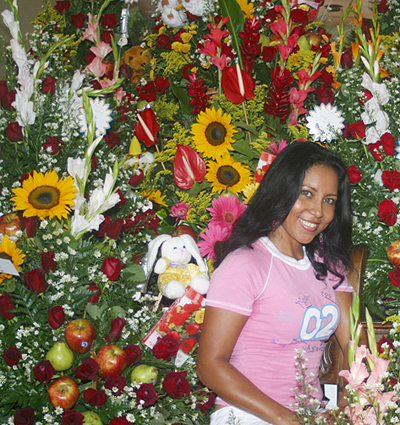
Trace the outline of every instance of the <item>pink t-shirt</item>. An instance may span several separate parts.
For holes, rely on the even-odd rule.
[[[330,273],[325,282],[318,280],[315,276],[314,269],[306,255],[298,261],[281,253],[268,238],[262,238],[253,245],[253,250],[245,247],[231,253],[213,273],[206,301],[206,306],[221,308],[249,317],[238,338],[230,359],[230,363],[267,395],[279,403],[291,409],[296,401],[293,389],[297,387],[295,361],[296,348],[306,351],[307,364],[307,373],[313,372],[315,376],[308,381],[316,388],[315,398],[321,399],[322,393],[319,383],[318,374],[325,342],[337,328],[340,317],[338,302],[333,288],[340,280]],[[347,279],[335,290],[345,292],[355,292]],[[228,405],[223,400],[219,399],[218,404]]]

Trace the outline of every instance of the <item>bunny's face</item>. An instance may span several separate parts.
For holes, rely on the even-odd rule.
[[[162,257],[168,258],[172,263],[185,264],[189,263],[191,259],[191,254],[185,245],[184,241],[179,237],[173,237],[162,245],[161,252]]]

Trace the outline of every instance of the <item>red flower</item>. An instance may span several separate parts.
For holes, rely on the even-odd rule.
[[[20,360],[22,359],[22,355],[18,349],[14,346],[10,345],[8,349],[4,350],[3,355],[3,357],[7,364],[11,366],[15,366],[19,364]]]
[[[184,353],[189,354],[192,349],[193,349],[197,342],[198,341],[194,338],[184,339],[180,344],[180,348]]]
[[[27,217],[23,217],[21,214],[20,218],[21,222],[21,230],[24,231],[25,229],[28,238],[32,238],[36,236],[36,226],[38,218],[37,216]]]
[[[75,373],[76,378],[81,380],[84,381],[94,381],[98,378],[99,368],[99,364],[92,358],[87,358],[82,360],[82,364],[78,366],[78,368],[73,369]]]
[[[11,297],[8,293],[4,292],[0,297],[0,315],[6,320],[10,320],[14,318],[15,314],[10,312],[15,308],[15,306]]]
[[[101,18],[101,20],[102,26],[108,29],[114,28],[117,24],[117,19],[115,14],[113,13],[111,14],[104,14]]]
[[[384,185],[389,188],[389,190],[393,192],[396,189],[400,189],[400,174],[399,172],[394,170],[395,171],[383,171],[382,176],[382,180]]]
[[[395,267],[394,271],[389,272],[388,275],[390,279],[392,285],[400,288],[400,267]]]
[[[122,268],[124,265],[121,261],[121,260],[115,257],[109,257],[105,259],[104,260],[102,264],[101,270],[107,277],[110,281],[114,281],[117,280],[121,272]]]
[[[51,251],[42,251],[41,256],[41,263],[44,271],[47,273],[50,271],[56,271],[57,267],[57,263],[55,260],[55,252]]]
[[[111,148],[112,148],[119,145],[121,141],[121,138],[115,133],[111,131],[109,131],[104,137],[104,139],[107,145]]]
[[[128,344],[124,349],[125,354],[126,352],[127,358],[127,367],[128,367],[133,364],[137,364],[141,360],[142,356],[142,352],[141,347],[135,344]]]
[[[397,219],[397,215],[396,215],[398,210],[394,202],[390,200],[384,200],[379,204],[378,211],[379,219],[389,226],[393,226],[396,223]]]
[[[144,173],[142,169],[138,169],[137,172],[138,173],[133,174],[131,178],[129,179],[128,184],[132,186],[133,188],[137,186],[142,182],[144,177]]]
[[[383,347],[384,344],[387,344],[388,352],[396,350],[393,344],[394,341],[393,340],[389,340],[385,337],[387,336],[382,336],[380,340],[377,343],[378,353],[382,354],[383,352],[384,354],[385,350]]]
[[[381,136],[380,141],[381,144],[386,155],[389,156],[394,155],[396,152],[396,143],[394,138],[388,131]]]
[[[135,128],[135,136],[145,144],[147,148],[157,143],[157,136],[159,129],[158,123],[157,123],[154,111],[150,108],[145,108],[138,117],[138,121]]]
[[[88,303],[97,303],[101,294],[101,290],[95,283],[91,282],[88,289],[90,291],[96,291],[91,297],[88,301]]]
[[[53,329],[57,329],[62,326],[62,325],[65,321],[65,314],[64,310],[62,306],[55,306],[48,310],[48,320],[49,324]]]
[[[102,30],[100,37],[101,41],[102,41],[108,44],[111,44],[111,39],[116,37],[115,36],[113,32],[114,31],[105,30],[103,32]]]
[[[144,86],[139,86],[137,91],[137,95],[143,100],[150,102],[154,101],[156,98],[156,87],[154,82],[150,81],[151,82],[147,82]]]
[[[116,392],[112,391],[113,395],[118,396],[122,395],[124,389],[127,385],[127,381],[126,378],[118,375],[113,374],[108,376],[105,379],[104,387],[109,390],[113,390],[113,388],[117,388]]]
[[[45,292],[47,288],[47,283],[45,279],[45,274],[44,270],[37,268],[30,271],[25,272],[24,277],[24,282],[28,289],[39,294]]]
[[[201,325],[196,323],[192,324],[190,324],[185,327],[185,329],[188,334],[189,335],[193,335],[197,333],[201,328]]]
[[[122,218],[118,217],[108,226],[106,233],[108,237],[115,240],[119,238],[123,229],[124,224],[124,220]]]
[[[16,91],[14,90],[8,91],[7,84],[5,81],[0,81],[0,103],[3,108],[9,111],[13,110],[12,104],[15,100]]]
[[[83,392],[83,396],[84,402],[85,402],[97,407],[97,408],[101,408],[106,402],[108,397],[105,392],[104,390],[96,390],[92,388],[88,388]]]
[[[162,94],[170,87],[170,84],[168,78],[157,75],[155,78],[155,82],[157,93],[158,91],[161,95]]]
[[[62,421],[62,425],[82,425],[84,420],[84,415],[79,412],[75,410],[66,409],[63,413]]]
[[[14,417],[14,421],[15,425],[29,425],[33,424],[35,413],[34,414],[34,410],[31,406],[27,406],[15,412]]]
[[[277,48],[273,46],[265,46],[263,47],[262,56],[263,60],[267,63],[273,61],[275,57],[277,50]]]
[[[81,13],[73,15],[71,15],[71,24],[77,28],[78,29],[79,29],[83,28],[85,21],[85,15]]]
[[[334,102],[334,98],[333,93],[331,89],[325,85],[319,85],[316,90],[315,93],[316,99],[318,103],[322,103],[326,105],[329,104],[333,104]]]
[[[177,186],[183,190],[189,190],[193,185],[196,180],[199,183],[203,181],[207,172],[205,163],[201,156],[192,148],[188,146],[178,144],[173,166],[174,179]]]
[[[189,312],[183,311],[179,312],[176,312],[171,315],[168,319],[169,323],[170,323],[176,326],[182,326],[185,322],[190,316]]]
[[[196,392],[198,401],[196,405],[196,409],[199,409],[206,413],[213,407],[216,397],[215,393],[203,391],[198,391],[200,392]],[[203,398],[204,396],[204,400],[202,400]]]
[[[250,100],[254,98],[254,82],[250,75],[246,72],[240,69],[238,65],[236,66],[226,66],[222,72],[222,87],[226,97],[230,103],[242,103],[245,99]]]
[[[104,338],[109,342],[113,342],[111,340],[112,338],[114,343],[115,342],[117,342],[126,323],[126,319],[119,317],[117,317],[111,321],[111,330],[109,335]]]
[[[190,385],[186,378],[187,370],[182,372],[172,372],[166,375],[162,385],[164,390],[170,397],[175,398],[182,398],[188,396],[190,393]]]
[[[152,350],[153,355],[158,359],[163,359],[168,361],[171,360],[172,356],[175,356],[179,348],[179,342],[174,337],[168,334],[158,339]]]
[[[109,423],[109,425],[131,425],[131,423],[124,417],[114,417]]]
[[[365,134],[366,126],[363,121],[360,121],[349,125],[347,128],[348,132],[349,131],[353,138],[365,139]]]
[[[358,170],[356,165],[351,165],[347,170],[348,172],[350,184],[356,184],[362,180],[362,174],[360,170]]]
[[[38,363],[38,365],[37,363],[33,369],[34,376],[37,381],[42,382],[47,385],[50,381],[52,377],[56,372],[54,368],[49,360],[43,360]]]
[[[367,147],[373,156],[375,160],[379,162],[383,160],[383,155],[381,149],[380,149],[382,145],[381,144],[380,142],[375,142],[377,143],[369,143]]]
[[[154,386],[152,383],[142,383],[140,387],[136,390],[136,397],[139,404],[142,401],[144,401],[143,406],[150,406],[154,404],[158,399],[159,398],[156,393]]]
[[[10,122],[12,123],[8,123],[6,128],[4,131],[4,135],[9,141],[14,142],[14,143],[22,140],[23,139],[22,128],[19,124],[18,122]]]
[[[377,7],[377,11],[382,14],[386,13],[388,10],[388,5],[387,0],[382,0],[378,3]]]
[[[63,144],[56,136],[49,136],[47,142],[42,143],[43,150],[44,148],[46,151],[49,147],[52,155],[56,155],[60,151]]]
[[[171,40],[169,36],[165,34],[161,34],[157,37],[156,42],[156,47],[160,49],[171,50]]]
[[[54,5],[54,9],[60,13],[60,14],[64,13],[68,11],[70,7],[70,2],[67,0],[63,0],[65,1],[57,1],[55,7]]]
[[[57,80],[55,79],[50,75],[48,75],[43,81],[41,86],[42,88],[41,89],[42,93],[46,94],[54,95],[55,91],[55,84]]]

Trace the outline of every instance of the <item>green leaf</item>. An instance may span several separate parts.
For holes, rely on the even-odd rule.
[[[251,149],[250,145],[249,144],[246,140],[242,139],[242,140],[235,142],[234,147],[235,151],[243,155],[244,155],[249,159],[259,158],[259,153],[255,149]]]
[[[238,2],[230,0],[218,0],[219,5],[221,9],[223,17],[228,17],[230,18],[227,24],[228,29],[231,35],[231,43],[233,48],[238,56],[240,67],[243,68],[243,63],[240,50],[240,46],[241,40],[238,33],[244,31],[244,25],[245,21],[243,13]]]
[[[98,304],[88,303],[85,309],[87,313],[91,316],[93,320],[100,319],[105,309],[107,309],[108,305],[109,304],[105,303],[99,307],[99,305]]]
[[[124,273],[124,278],[126,278],[131,282],[144,282],[146,279],[146,277],[142,267],[140,265],[136,264],[130,264],[129,266],[125,268]]]
[[[172,92],[174,95],[178,100],[180,104],[182,112],[186,115],[191,115],[192,111],[192,108],[190,104],[190,98],[186,91],[182,88],[173,82],[172,79],[169,79],[170,84]]]

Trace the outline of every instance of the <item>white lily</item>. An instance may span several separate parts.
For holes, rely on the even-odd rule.
[[[76,210],[71,222],[71,234],[76,237],[78,234],[93,230],[98,230],[100,225],[104,218],[100,213],[88,221],[84,215],[80,215]]]
[[[6,25],[10,32],[12,38],[16,39],[17,41],[18,37],[18,34],[20,30],[20,27],[19,22],[14,20],[14,14],[9,10],[4,10],[1,15],[2,15],[4,24]]]
[[[74,75],[71,84],[70,91],[72,94],[76,94],[76,91],[81,88],[83,82],[86,76],[78,70],[74,73]]]
[[[12,52],[12,56],[18,67],[19,68],[20,68],[28,63],[28,61],[26,53],[24,49],[18,42],[15,38],[10,40],[10,45]]]
[[[380,136],[374,126],[367,128],[366,133],[366,138],[364,144],[368,145],[369,144],[374,143],[380,140]]]
[[[79,157],[74,159],[74,158],[69,157],[67,161],[67,171],[74,179],[74,185],[77,190],[80,197],[84,197],[84,187],[79,183],[83,181],[85,174],[86,160]],[[76,199],[75,201],[75,209],[79,209],[76,206]],[[80,207],[83,203],[79,207]]]

